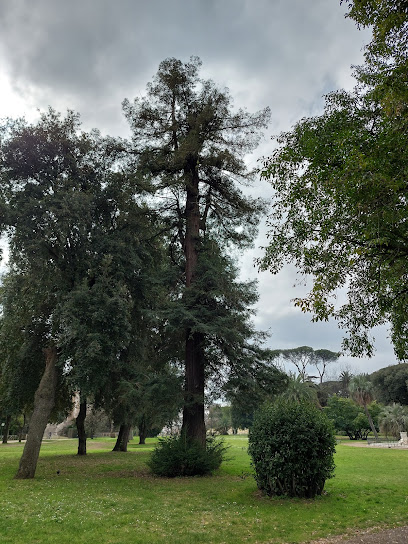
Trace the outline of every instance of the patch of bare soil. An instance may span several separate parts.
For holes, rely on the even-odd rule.
[[[356,531],[355,536],[348,535],[316,540],[308,544],[408,544],[408,526],[404,526],[386,530],[378,531],[379,528],[375,528],[365,531]]]

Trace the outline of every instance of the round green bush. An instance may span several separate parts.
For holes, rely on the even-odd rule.
[[[212,437],[206,438],[206,447],[201,446],[197,441],[190,441],[186,438],[185,433],[167,438],[159,439],[158,445],[153,452],[148,464],[153,473],[160,476],[168,477],[205,475],[211,473],[219,467],[224,459],[227,448],[221,440],[216,440]]]
[[[259,489],[270,495],[286,495],[292,497],[312,498],[322,493],[326,479],[333,477],[335,467],[333,457],[335,450],[335,437],[331,422],[316,406],[306,402],[302,403],[281,400],[274,404],[265,406],[255,415],[254,422],[249,435],[249,451],[255,471],[255,478]]]

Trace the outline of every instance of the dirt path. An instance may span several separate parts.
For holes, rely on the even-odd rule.
[[[359,442],[349,441],[343,440],[345,441],[341,441],[341,445],[344,445],[352,447],[363,448],[370,448],[387,449],[404,450],[408,450],[408,446],[406,445],[400,445],[396,446],[396,445],[389,446],[385,444],[378,444],[380,445],[372,444],[368,445],[367,442]],[[408,540],[407,543],[408,544]]]
[[[357,531],[354,536],[342,536],[325,539],[321,539],[308,543],[311,544],[408,544],[408,526],[405,526],[377,532],[375,532],[375,529],[367,531]]]

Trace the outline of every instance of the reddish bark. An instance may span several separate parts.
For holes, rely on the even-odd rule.
[[[194,332],[188,327],[185,334],[185,391],[182,430],[188,438],[198,441],[204,446],[206,434],[204,415],[204,388],[205,384],[204,365],[204,359],[202,347],[203,338],[201,334]],[[192,287],[194,281],[198,258],[198,247],[200,224],[199,197],[199,181],[194,164],[192,166],[190,179],[187,184],[186,213],[186,230],[184,246],[185,260],[186,288]]]

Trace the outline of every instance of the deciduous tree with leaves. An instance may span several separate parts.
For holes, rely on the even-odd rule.
[[[51,109],[36,123],[29,125],[23,121],[9,125],[4,129],[1,150],[1,190],[6,208],[6,224],[10,245],[10,269],[5,281],[2,298],[4,311],[0,345],[5,346],[11,387],[22,387],[24,395],[39,384],[26,446],[18,473],[20,478],[33,477],[43,432],[63,381],[72,391],[80,391],[82,408],[86,408],[86,398],[109,387],[113,367],[120,373],[121,354],[128,346],[134,327],[134,314],[140,315],[146,305],[152,273],[146,262],[151,262],[150,246],[143,237],[147,231],[152,238],[157,232],[146,208],[137,203],[132,182],[122,171],[111,139],[102,139],[98,132],[85,133],[80,130],[79,117],[70,111],[64,118]],[[78,453],[86,453],[83,432]],[[83,409],[78,422],[82,431],[85,413]]]
[[[366,49],[365,64],[356,70],[357,85],[353,92],[339,91],[327,95],[323,115],[301,120],[292,130],[278,137],[279,147],[264,165],[263,177],[269,180],[275,191],[272,213],[269,217],[269,244],[260,265],[276,274],[286,262],[293,262],[300,272],[313,278],[313,287],[307,296],[295,302],[302,310],[312,312],[314,320],[326,320],[333,316],[348,333],[343,346],[354,355],[371,354],[374,347],[369,332],[373,327],[390,322],[391,336],[397,357],[402,360],[408,356],[408,325],[406,308],[408,303],[408,271],[407,267],[408,239],[407,175],[408,161],[407,129],[408,125],[408,37],[408,12],[405,2],[383,0],[349,1],[349,16],[362,26],[373,26],[373,39]],[[345,287],[348,300],[342,305],[337,304],[337,290]]]

